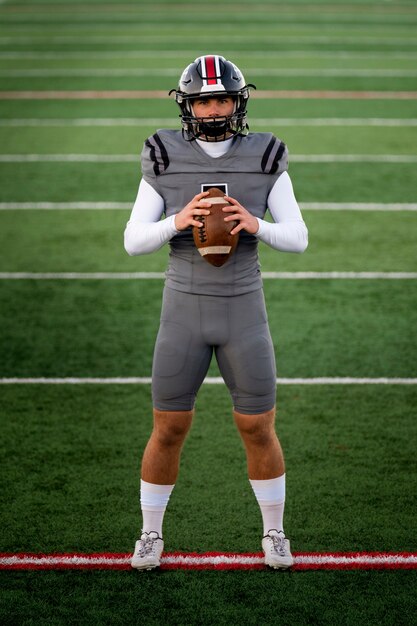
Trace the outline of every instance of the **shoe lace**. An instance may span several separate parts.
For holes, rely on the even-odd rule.
[[[153,553],[155,549],[156,543],[159,537],[152,537],[148,535],[144,538],[140,539],[137,552],[140,557],[145,557]]]
[[[272,541],[274,551],[281,556],[286,556],[286,551],[285,538],[286,537],[277,535],[273,534],[275,535],[269,535]]]

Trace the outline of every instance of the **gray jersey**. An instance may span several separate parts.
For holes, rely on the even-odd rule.
[[[256,217],[264,218],[267,207],[267,198],[277,179],[288,168],[288,154],[285,144],[270,133],[251,133],[246,136],[238,136],[233,139],[233,144],[224,156],[214,159],[203,151],[196,141],[186,141],[180,131],[160,130],[146,141],[142,153],[142,175],[164,200],[166,217],[178,213],[197,194],[201,192],[203,186],[223,186],[231,197],[235,198]],[[213,267],[202,258],[194,244],[191,227],[173,237],[170,242],[170,257],[166,285],[178,291],[198,294],[228,296],[238,295],[257,290],[262,286],[257,248],[258,242],[256,237],[241,230],[237,250],[222,267]]]

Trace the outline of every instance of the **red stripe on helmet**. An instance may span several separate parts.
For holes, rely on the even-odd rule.
[[[206,58],[205,56],[206,71],[207,83],[208,85],[212,85],[217,83],[215,64],[215,57],[213,56],[207,56]]]

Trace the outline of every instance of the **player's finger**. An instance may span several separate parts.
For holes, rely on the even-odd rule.
[[[242,223],[240,223],[233,229],[230,232],[231,235],[234,235],[241,231],[244,227]]]
[[[193,200],[199,200],[207,196],[210,193],[207,191],[203,192],[202,192],[196,195]]]
[[[245,217],[237,213],[234,214],[226,217],[225,216],[224,221],[227,222],[238,220],[240,221]]]
[[[228,213],[235,211],[240,207],[234,205],[232,206],[226,206],[222,208],[222,211]]]
[[[191,226],[194,226],[200,228],[203,226],[203,222],[198,220],[191,220],[190,223]]]

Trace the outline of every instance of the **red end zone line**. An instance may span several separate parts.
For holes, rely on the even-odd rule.
[[[167,91],[144,90],[129,90],[95,91],[91,90],[75,91],[48,90],[40,91],[25,91],[0,91],[0,100],[19,100],[23,99],[46,100],[101,99],[166,99],[168,95]],[[252,97],[260,99],[355,99],[413,100],[417,99],[417,91],[367,91],[297,90],[259,90],[253,92]]]
[[[342,553],[318,553],[300,552],[294,554],[295,563],[290,571],[323,570],[368,570],[417,569],[417,553],[404,552],[398,553],[368,552]],[[58,554],[0,553],[0,570],[60,570],[64,569],[131,570],[130,562],[131,554],[107,553],[94,553],[90,554],[72,553]],[[211,552],[203,554],[185,553],[167,553],[162,556],[160,569],[165,570],[177,569],[198,570],[222,570],[265,569],[263,554],[241,554]]]

